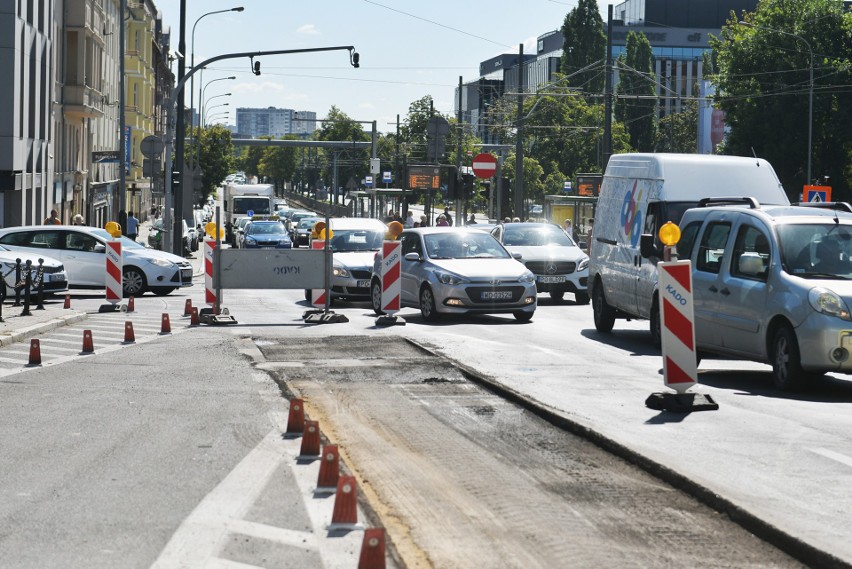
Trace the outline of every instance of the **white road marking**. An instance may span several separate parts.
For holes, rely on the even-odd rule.
[[[852,457],[847,456],[827,449],[821,448],[813,448],[808,450],[812,451],[811,452],[836,461],[848,466],[852,467]]]

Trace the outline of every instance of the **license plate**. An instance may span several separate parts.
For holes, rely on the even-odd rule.
[[[544,284],[556,283],[560,283],[565,282],[565,276],[537,276],[537,281]]]
[[[58,274],[50,274],[48,280],[52,282],[56,281],[60,281],[64,280],[64,275]]]
[[[485,291],[481,293],[481,300],[502,300],[511,299],[512,295],[511,291]]]
[[[357,288],[368,288],[370,283],[369,280],[363,279],[365,280],[357,280],[356,285]]]

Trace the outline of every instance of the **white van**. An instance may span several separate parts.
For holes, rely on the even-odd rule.
[[[641,318],[650,320],[650,329],[655,346],[660,344],[659,311],[657,297],[657,257],[643,258],[640,254],[640,238],[642,234],[652,234],[657,248],[661,247],[658,237],[659,228],[668,221],[678,223],[686,210],[697,205],[701,198],[753,196],[760,204],[789,205],[789,200],[774,170],[767,161],[756,158],[690,154],[614,154],[608,163],[596,208],[593,233],[590,247],[589,286],[596,329],[601,332],[611,332],[616,318]]]

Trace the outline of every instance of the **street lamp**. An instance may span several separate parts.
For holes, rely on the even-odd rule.
[[[214,105],[208,110],[211,110],[220,107],[229,106],[229,103],[222,103],[220,104]],[[219,114],[221,114],[223,112],[229,112],[227,111],[219,111],[218,115]]]
[[[211,115],[208,121],[205,125],[205,127],[211,124],[215,121],[229,118],[229,112],[226,111],[222,112],[218,112]]]
[[[207,100],[202,108],[202,113],[206,114],[208,110],[207,104],[214,99],[222,97],[232,96],[232,93],[223,93],[225,94],[216,95],[211,97]],[[220,105],[213,105],[215,106],[209,108],[213,108]],[[229,103],[225,103],[226,105]]]
[[[206,89],[211,83],[224,80],[234,80],[237,78],[235,76],[231,76],[222,78],[212,79],[202,86],[200,86],[199,93],[199,107],[202,107],[202,111],[199,115],[199,140],[200,138],[200,130],[204,124],[203,109],[203,96],[206,91]],[[196,164],[200,164],[200,145],[199,143],[197,150]]]
[[[802,41],[808,48],[810,61],[809,70],[809,89],[808,138],[807,177],[806,184],[810,184],[812,180],[811,178],[812,168],[812,141],[813,119],[813,98],[814,82],[813,78],[814,62],[813,50],[809,42],[803,37],[793,33],[754,24],[744,21],[740,21],[739,24],[758,29],[761,29],[789,36]]]

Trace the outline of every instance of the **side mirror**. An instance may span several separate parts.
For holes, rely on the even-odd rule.
[[[521,259],[523,258],[521,253],[519,252],[511,252],[511,256],[515,259],[519,261],[523,260]]]
[[[640,255],[644,258],[656,257],[661,259],[663,256],[663,252],[654,245],[654,238],[652,234],[642,234],[640,237]]]
[[[93,248],[93,252],[98,253],[105,253],[106,249],[105,245],[101,243],[96,243]]]
[[[767,260],[763,258],[756,252],[743,252],[740,256],[738,263],[738,269],[741,274],[754,277],[762,275],[766,269]]]
[[[404,255],[404,259],[407,261],[415,262],[419,262],[421,259],[419,254],[415,252],[409,252]]]

